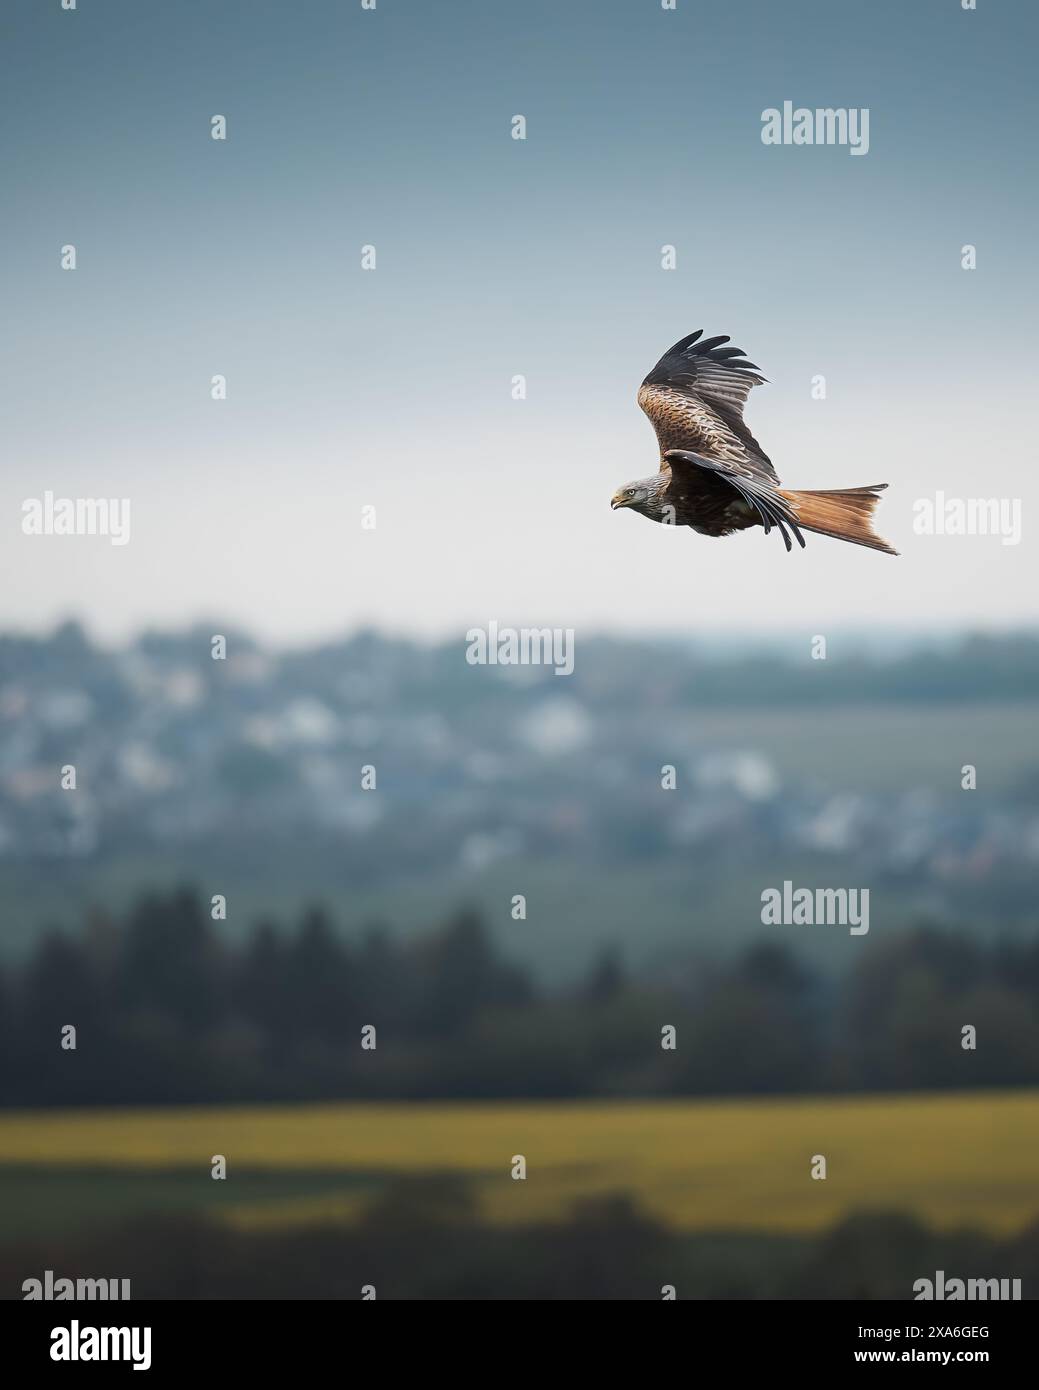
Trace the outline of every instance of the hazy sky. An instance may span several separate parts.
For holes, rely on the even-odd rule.
[[[999,625],[1035,620],[1037,496],[1030,399],[1036,375],[1034,58],[1039,9],[1031,0],[983,0],[969,13],[955,0],[680,0],[674,13],[652,0],[382,0],[369,12],[358,1],[140,0],[7,0],[4,23],[3,144],[4,466],[0,482],[2,626],[33,627],[73,613],[106,637],[210,616],[294,641],[368,624],[448,636],[473,623],[738,632],[830,624]],[[615,486],[656,469],[655,437],[634,401],[638,383],[666,346],[696,328],[731,335],[771,379],[750,398],[747,419],[789,486],[891,483],[877,526],[903,553],[897,560],[818,537],[788,557],[774,533],[714,541],[609,510]],[[913,534],[913,503],[942,489],[949,496],[1021,499],[1022,543]],[[58,496],[130,498],[132,540],[22,535],[22,502],[50,490]],[[763,145],[760,114],[789,100],[796,106],[870,108],[870,150]],[[210,139],[212,115],[227,116],[227,141]],[[227,376],[228,399],[209,398],[214,374]],[[377,247],[377,270],[360,269],[362,245]],[[377,507],[377,530],[361,530],[362,505]],[[677,270],[659,268],[664,244],[677,247]],[[965,243],[977,246],[977,270],[960,268]],[[827,399],[811,399],[812,375],[826,376]],[[76,245],[77,269],[60,269],[65,244]],[[526,116],[527,140],[510,138],[514,115]],[[527,377],[527,400],[510,396],[517,373]]]

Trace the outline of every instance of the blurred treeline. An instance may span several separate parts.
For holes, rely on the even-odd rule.
[[[479,1219],[462,1181],[447,1175],[442,1178],[400,1179],[356,1223],[302,1227],[272,1232],[238,1231],[199,1216],[143,1216],[114,1227],[5,1243],[0,1249],[0,1297],[21,1298],[22,1281],[52,1268],[58,1275],[130,1278],[133,1299],[361,1299],[363,1287],[374,1286],[379,1299],[661,1299],[666,1285],[681,1299],[914,1299],[913,1283],[943,1270],[948,1278],[1020,1278],[1023,1298],[1031,1298],[1039,1282],[1039,1223],[1005,1240],[966,1230],[936,1233],[908,1216],[887,1212],[857,1213],[816,1237],[748,1233],[685,1233],[658,1224],[622,1194],[577,1202],[567,1220],[497,1227]]]
[[[578,985],[548,991],[498,955],[478,917],[464,911],[431,935],[402,942],[377,927],[355,941],[344,941],[322,910],[310,910],[291,933],[263,923],[241,945],[225,942],[195,894],[144,897],[121,921],[96,915],[77,937],[50,931],[23,964],[0,977],[0,1103],[8,1107],[355,1098],[485,1098],[753,1094],[1022,1085],[1039,1081],[1039,940],[986,944],[928,925],[874,944],[838,982],[817,979],[785,945],[762,942],[726,964],[693,961],[662,976],[630,976],[618,955],[607,950]],[[76,1027],[76,1051],[62,1049],[61,1029]],[[362,1050],[362,1027],[376,1028],[377,1049]],[[677,1048],[661,1048],[662,1028],[676,1028]],[[977,1029],[977,1051],[962,1046],[965,1025]]]

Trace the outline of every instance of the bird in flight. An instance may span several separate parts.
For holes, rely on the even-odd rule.
[[[768,533],[775,527],[790,552],[792,535],[803,549],[805,530],[896,555],[896,551],[872,531],[872,515],[886,483],[838,490],[794,490],[781,488],[773,465],[743,421],[743,408],[751,389],[766,380],[726,335],[703,339],[701,329],[673,345],[649,373],[638,390],[638,403],[653,424],[661,453],[659,473],[621,486],[612,496],[612,509],[629,508],[659,523],[690,527],[704,536],[724,536],[759,525]]]

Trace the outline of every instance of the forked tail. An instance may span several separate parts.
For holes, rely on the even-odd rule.
[[[872,518],[882,490],[887,487],[886,483],[847,489],[799,491],[780,489],[779,493],[792,507],[799,528],[874,549],[893,555],[898,554],[888,543],[876,535],[872,528]]]

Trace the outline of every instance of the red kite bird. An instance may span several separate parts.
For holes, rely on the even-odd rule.
[[[742,409],[752,387],[765,382],[758,369],[725,335],[702,340],[702,329],[675,343],[646,377],[638,392],[638,403],[653,424],[660,448],[660,470],[656,475],[624,485],[613,494],[611,507],[632,509],[657,522],[689,527],[706,536],[723,536],[761,524],[766,534],[776,527],[790,552],[791,532],[803,549],[802,529],[893,554],[898,553],[872,531],[871,519],[884,483],[848,489],[799,491],[780,488],[778,476],[770,461],[744,423]]]

